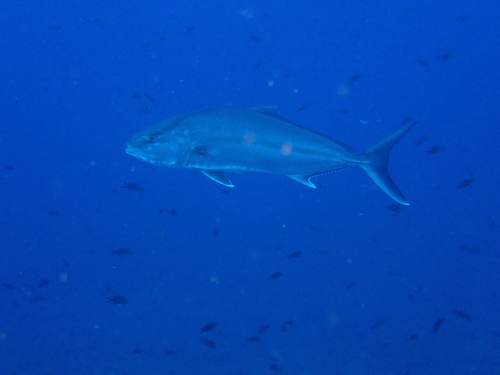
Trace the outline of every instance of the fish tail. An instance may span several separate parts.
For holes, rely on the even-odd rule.
[[[400,129],[392,134],[369,149],[364,155],[366,157],[367,163],[361,164],[361,166],[369,176],[386,194],[397,202],[403,205],[409,205],[409,203],[390,176],[388,171],[389,155],[392,149],[417,122],[415,122]]]

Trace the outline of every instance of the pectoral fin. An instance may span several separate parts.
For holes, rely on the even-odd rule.
[[[225,172],[217,171],[202,171],[202,173],[211,179],[218,183],[228,187],[234,187],[234,186],[224,173]]]
[[[295,175],[288,175],[290,178],[311,188],[316,188],[316,186],[310,181],[311,175],[293,174]]]

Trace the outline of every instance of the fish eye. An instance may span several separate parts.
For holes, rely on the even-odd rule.
[[[148,141],[151,143],[156,143],[158,139],[156,135],[157,134],[149,134],[147,137]]]

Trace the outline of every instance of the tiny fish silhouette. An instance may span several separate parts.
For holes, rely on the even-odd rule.
[[[134,183],[129,183],[125,182],[123,187],[131,191],[136,192],[144,192],[145,190],[141,185]]]
[[[270,327],[270,325],[268,324],[264,324],[266,325],[261,326],[258,332],[260,334],[262,334],[268,331]]]
[[[166,352],[165,350],[165,355],[169,356],[177,354],[176,353],[176,352],[172,350],[167,350]]]
[[[1,284],[7,289],[13,289],[14,287],[12,284],[4,283]]]
[[[296,251],[294,252],[289,254],[289,255],[286,257],[290,259],[299,257],[302,253],[301,251]]]
[[[112,254],[115,255],[131,255],[135,253],[130,249],[128,248],[120,248],[118,249],[113,251]]]
[[[445,150],[446,148],[446,146],[442,145],[436,145],[427,150],[426,153],[428,155],[434,155]]]
[[[424,134],[426,135],[423,135],[416,141],[415,146],[417,146],[417,147],[428,141],[430,139],[430,135],[428,134]]]
[[[377,322],[371,326],[371,329],[376,329],[382,326],[383,325],[383,321],[379,321]]]
[[[282,272],[277,271],[277,272],[274,273],[270,275],[271,280],[272,279],[276,279],[279,278],[283,275]]]
[[[452,312],[455,313],[456,317],[459,318],[469,321],[472,321],[472,317],[466,312],[462,310],[456,310],[456,309]]]
[[[40,287],[44,287],[50,284],[50,280],[46,279],[42,281],[37,285]]]
[[[436,333],[438,331],[445,320],[444,318],[439,318],[434,324],[433,328],[433,332]]]
[[[202,338],[201,341],[204,345],[210,348],[215,349],[216,349],[216,345],[213,341],[208,339]]]
[[[303,111],[309,107],[309,104],[304,104],[306,105],[303,105],[296,110],[295,112],[298,113],[302,111]]]
[[[108,302],[115,305],[123,305],[128,304],[128,300],[125,297],[116,295],[118,296],[108,297],[106,302]]]
[[[362,76],[361,74],[357,74],[353,76],[352,76],[349,82],[349,83],[351,86],[355,84],[356,84],[356,83]]]
[[[427,61],[422,59],[417,59],[419,60],[416,60],[420,65],[425,67],[429,67],[429,65]]]
[[[251,342],[258,342],[260,340],[259,337],[255,336],[250,337],[246,338],[246,341]]]
[[[456,190],[460,190],[465,188],[469,186],[473,183],[474,183],[475,179],[472,173],[470,171],[469,173],[469,177],[460,182],[456,187]]]
[[[218,325],[218,323],[213,321],[208,323],[201,328],[200,327],[200,332],[203,333],[211,331],[217,327]]]
[[[281,372],[281,370],[280,366],[276,364],[272,364],[270,367],[270,371],[271,370],[275,372]]]

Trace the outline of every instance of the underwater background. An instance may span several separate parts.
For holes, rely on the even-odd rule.
[[[500,374],[500,204],[499,193],[500,44],[499,1],[251,1],[43,1],[22,0],[0,4],[0,124],[0,374],[295,374],[304,375],[327,374]],[[228,175],[236,188],[225,188],[197,172],[158,167],[127,156],[124,145],[133,134],[154,123],[182,113],[211,108],[272,106],[278,106],[280,115],[364,151],[409,121],[419,122],[391,153],[390,173],[411,204],[405,208],[394,203],[357,167],[313,178],[318,189],[311,189],[283,176],[253,173]]]

